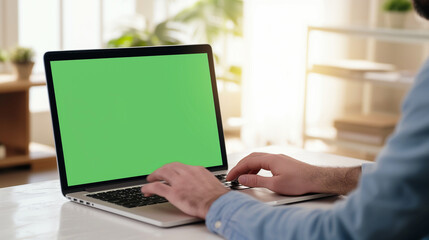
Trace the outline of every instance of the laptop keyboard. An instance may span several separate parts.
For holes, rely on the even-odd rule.
[[[226,182],[226,175],[228,174],[219,174],[214,176],[216,177],[216,178],[223,183]]]
[[[110,191],[102,192],[91,194],[86,195],[86,196],[105,201],[118,205],[128,208],[132,208],[163,203],[168,202],[168,200],[163,197],[156,195],[145,197],[141,192],[141,187],[135,187]],[[231,183],[226,181],[226,174],[220,174],[214,176],[220,180],[226,187],[230,187]]]
[[[89,194],[86,196],[105,201],[118,205],[128,208],[132,208],[137,207],[162,203],[169,201],[161,196],[154,195],[149,197],[145,197],[141,192],[141,187],[131,187],[133,188],[122,189],[92,194]]]

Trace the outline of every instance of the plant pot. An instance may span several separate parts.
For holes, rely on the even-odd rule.
[[[385,18],[387,26],[387,27],[394,28],[404,28],[406,20],[407,14],[402,12],[386,12],[385,14]]]
[[[29,81],[32,71],[32,70],[34,66],[34,62],[30,62],[28,63],[13,63],[13,64],[17,78],[17,80],[20,80]]]

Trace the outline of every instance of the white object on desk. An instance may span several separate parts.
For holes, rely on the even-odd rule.
[[[96,209],[83,206],[68,201],[62,196],[58,180],[55,180],[0,189],[0,239],[90,239],[221,239],[220,237],[209,232],[203,223],[194,224],[164,229]],[[298,149],[285,147],[267,147],[255,150],[261,152],[282,153],[315,165],[324,166],[356,166],[366,161],[345,157],[320,153],[314,153]],[[332,203],[342,197],[332,197],[295,204],[302,207],[315,208],[326,208],[332,206]],[[230,165],[234,165],[251,151],[239,154],[228,155]]]

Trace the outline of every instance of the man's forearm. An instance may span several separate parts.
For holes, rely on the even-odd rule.
[[[315,184],[315,192],[340,194],[342,195],[347,194],[356,188],[360,178],[361,174],[361,168],[359,165],[358,167],[340,168],[322,167],[318,168],[314,178]]]

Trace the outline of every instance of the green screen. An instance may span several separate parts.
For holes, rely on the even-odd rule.
[[[69,186],[144,175],[149,174],[164,164],[177,161],[187,164],[209,167],[222,165],[222,160],[207,53],[190,54],[75,60],[52,61],[51,66],[67,180]]]

